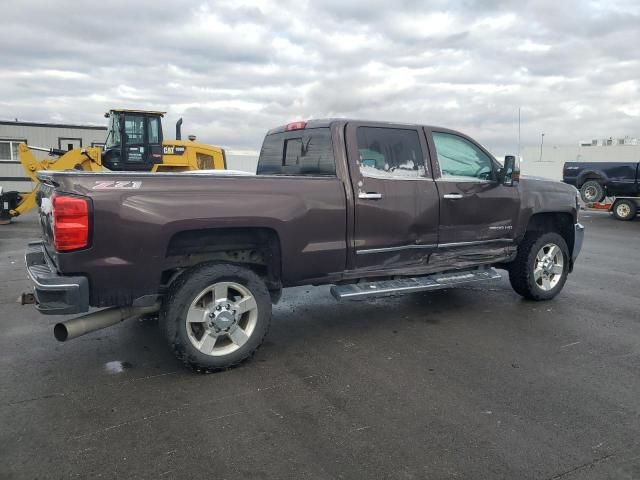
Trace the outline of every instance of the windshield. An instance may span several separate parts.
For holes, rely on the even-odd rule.
[[[105,142],[105,150],[112,148],[115,146],[120,145],[121,141],[120,139],[119,120],[119,115],[115,114],[111,114],[108,127],[108,131],[107,136]]]

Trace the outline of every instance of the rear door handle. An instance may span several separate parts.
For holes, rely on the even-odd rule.
[[[373,192],[359,192],[358,194],[358,198],[361,199],[371,199],[375,200],[383,198],[381,193]]]
[[[443,197],[446,199],[459,199],[463,198],[463,195],[459,193],[452,193],[448,194],[444,194]]]

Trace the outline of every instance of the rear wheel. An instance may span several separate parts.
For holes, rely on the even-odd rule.
[[[637,206],[635,202],[631,200],[627,199],[620,199],[616,200],[612,208],[613,215],[616,219],[624,221],[628,221],[634,219],[637,213]]]
[[[252,356],[262,342],[268,330],[271,316],[271,303],[269,293],[264,283],[257,274],[246,268],[228,264],[207,264],[188,271],[173,285],[165,303],[162,319],[168,339],[174,350],[177,357],[190,367],[200,371],[214,371],[232,367]]]
[[[548,300],[553,298],[562,290],[567,278],[569,266],[569,252],[565,241],[558,233],[552,232],[543,233],[537,232],[528,232],[519,247],[516,258],[509,267],[509,279],[514,290],[523,297],[533,300]]]
[[[605,197],[605,191],[603,185],[596,180],[589,180],[584,183],[580,189],[581,199],[586,203],[593,203],[602,201]]]

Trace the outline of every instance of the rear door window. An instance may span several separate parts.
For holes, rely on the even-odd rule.
[[[298,175],[321,176],[335,176],[335,163],[332,146],[330,128],[316,128],[291,131],[267,135],[262,146],[257,167],[257,174],[270,175]]]
[[[380,127],[358,127],[357,136],[360,170],[363,176],[382,178],[396,178],[400,179],[425,177],[426,172],[423,153],[421,147],[417,130]]]

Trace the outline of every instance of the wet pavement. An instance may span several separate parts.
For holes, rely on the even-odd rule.
[[[325,287],[289,289],[275,308],[271,331],[253,360],[233,370],[209,375],[193,374],[175,360],[154,321],[131,321],[61,344],[54,339],[52,329],[58,318],[41,316],[30,306],[21,307],[14,300],[29,286],[21,259],[26,240],[37,236],[35,217],[28,215],[0,229],[0,478],[183,478],[366,479],[383,478],[640,479],[640,220],[619,223],[602,212],[582,214],[587,229],[583,253],[561,296],[546,304],[524,301],[512,291],[506,279],[488,285],[364,301],[337,303]]]

